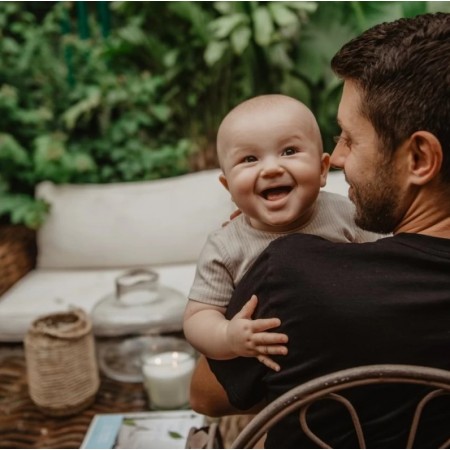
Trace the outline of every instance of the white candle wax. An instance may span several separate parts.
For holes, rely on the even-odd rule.
[[[195,364],[194,358],[190,354],[185,352],[174,351],[172,352],[166,352],[155,355],[149,356],[143,359],[143,368],[144,381],[148,394],[152,408],[157,409],[173,409],[185,407],[189,404],[189,390],[191,378]]]

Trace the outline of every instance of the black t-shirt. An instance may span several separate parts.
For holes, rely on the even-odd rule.
[[[209,361],[211,367],[228,394],[231,403],[243,411],[263,399],[270,402],[296,385],[321,375],[346,368],[371,364],[413,364],[450,369],[450,240],[415,234],[401,234],[371,243],[357,244],[333,243],[319,237],[301,234],[293,234],[274,241],[260,256],[236,288],[227,311],[227,317],[232,317],[254,293],[258,295],[259,303],[254,317],[278,317],[282,320],[279,330],[289,336],[288,355],[275,357],[283,369],[278,373],[268,369],[254,358],[238,358],[227,361]],[[412,418],[406,403],[411,398],[410,391],[419,394],[424,388],[384,385],[355,392],[354,403],[364,405],[362,420],[368,446],[383,448],[403,448],[406,444],[405,428]],[[429,408],[422,428],[428,436],[418,433],[416,446],[440,445],[438,430],[450,430],[450,400],[438,400]],[[345,431],[349,428],[331,406],[315,416],[316,429],[326,431],[322,435],[332,446],[348,448],[356,445],[353,435]],[[301,434],[298,418],[289,417],[269,433],[265,446],[277,448],[310,448],[313,444]],[[428,440],[435,435],[436,441]]]

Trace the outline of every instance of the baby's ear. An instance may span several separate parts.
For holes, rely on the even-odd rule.
[[[321,169],[320,182],[321,187],[324,187],[326,184],[326,182],[330,166],[330,155],[327,153],[323,153],[321,161]]]
[[[226,178],[224,174],[222,172],[219,176],[219,180],[222,185],[229,191],[228,183]]]

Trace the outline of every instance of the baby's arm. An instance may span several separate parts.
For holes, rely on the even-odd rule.
[[[230,359],[239,356],[250,356],[257,357],[260,362],[277,371],[279,370],[279,365],[266,355],[288,354],[286,344],[288,340],[287,335],[266,331],[280,325],[280,320],[276,318],[251,320],[257,304],[257,296],[253,296],[244,306],[230,321],[224,317],[225,307],[219,307],[190,300],[186,308],[184,318],[184,332],[187,339],[198,351],[213,359]]]

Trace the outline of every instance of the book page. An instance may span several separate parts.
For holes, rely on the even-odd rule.
[[[92,448],[100,449],[110,448],[145,449],[157,448],[161,449],[166,448],[185,448],[186,440],[191,427],[202,427],[205,423],[205,417],[191,410],[175,411],[165,411],[123,414],[101,414],[94,417],[81,448]]]

